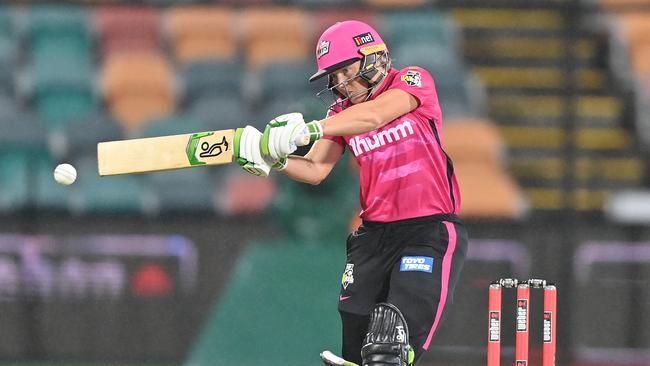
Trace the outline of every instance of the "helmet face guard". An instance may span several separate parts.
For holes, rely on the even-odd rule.
[[[391,60],[388,51],[384,49],[383,51],[376,52],[365,55],[361,58],[348,60],[348,62],[341,64],[338,68],[344,67],[359,61],[361,61],[359,72],[355,75],[338,83],[334,84],[331,73],[327,73],[328,81],[327,86],[316,94],[330,109],[339,106],[341,110],[345,108],[348,101],[359,95],[366,94],[366,97],[364,101],[369,99],[373,94],[376,88],[386,76],[391,66]],[[368,84],[368,88],[352,93],[347,88],[348,83],[357,78],[359,78]],[[346,91],[341,93],[340,89],[344,89]]]

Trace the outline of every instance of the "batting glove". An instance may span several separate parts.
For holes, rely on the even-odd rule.
[[[256,176],[267,177],[271,169],[271,165],[262,157],[260,150],[260,141],[262,137],[262,133],[252,126],[247,126],[244,128],[240,128],[236,129],[233,145],[234,147],[234,154],[237,160],[237,163],[246,171]]]
[[[280,161],[285,158],[296,150],[298,146],[306,145],[322,137],[322,127],[318,121],[305,123],[302,114],[296,112],[279,116],[268,123],[263,134],[260,147],[263,156],[269,160],[276,162]]]

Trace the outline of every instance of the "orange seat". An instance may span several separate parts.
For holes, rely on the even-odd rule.
[[[358,20],[366,23],[372,26],[373,28],[378,29],[378,18],[376,13],[362,10],[355,10],[339,9],[337,10],[327,10],[319,11],[314,13],[312,23],[315,24],[315,30],[312,41],[315,49],[316,42],[318,38],[326,29],[338,22],[349,20]]]
[[[118,6],[110,6],[98,9],[95,14],[95,21],[99,35],[100,44],[103,56],[106,57],[115,52],[128,52],[142,50],[161,50],[162,38],[160,27],[160,13],[156,8],[150,7]]]
[[[363,0],[364,3],[370,6],[375,7],[400,7],[421,6],[426,3],[426,0]]]
[[[107,105],[116,118],[128,132],[134,132],[140,129],[146,121],[165,116],[173,112],[175,104],[173,86],[173,72],[163,56],[157,53],[146,52],[142,53],[118,54],[109,58],[104,66],[103,77],[104,92]]]
[[[206,59],[228,59],[236,57],[237,49],[233,29],[233,11],[228,8],[205,6],[173,8],[169,11],[166,23],[171,38],[172,48],[176,59],[183,63]]]
[[[241,22],[243,37],[243,44],[246,61],[251,68],[257,68],[262,65],[275,62],[305,60],[315,46],[310,44],[310,30],[307,14],[302,10],[290,8],[250,8],[243,11]],[[277,26],[280,19],[282,26]]]
[[[476,119],[465,119],[461,120],[447,121],[443,126],[443,142],[445,151],[449,154],[454,162],[459,161],[469,161],[482,162],[497,169],[502,169],[503,165],[502,161],[504,148],[504,143],[497,127],[493,122]]]
[[[462,161],[454,163],[455,173],[460,186],[461,196],[461,217],[468,218],[518,218],[526,211],[520,188],[513,178],[503,172],[479,162]]]
[[[514,218],[519,217],[524,213],[525,207],[522,192],[516,181],[506,172],[503,161],[504,142],[496,125],[489,120],[473,119],[447,121],[444,125],[442,137],[445,150],[450,156],[454,164],[454,170],[461,189],[461,213],[462,217],[481,218]]]
[[[630,11],[635,12],[641,9],[647,8],[648,5],[650,5],[650,0],[599,0],[600,6],[605,10],[612,12],[623,12]]]
[[[219,196],[217,199],[220,203],[222,212],[227,215],[234,215],[257,214],[262,213],[270,204],[274,198],[276,190],[275,180],[271,179],[261,179],[239,170],[228,176],[224,185],[224,189],[220,190]]]

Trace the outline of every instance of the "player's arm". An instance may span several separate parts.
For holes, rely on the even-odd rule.
[[[350,107],[324,120],[305,123],[300,113],[291,113],[277,117],[266,126],[261,142],[261,148],[262,156],[273,161],[281,161],[297,149],[295,142],[300,136],[308,137],[313,142],[325,135],[334,136],[345,136],[359,134],[374,130],[407,113],[418,107],[418,99],[404,90],[392,89],[381,94],[377,99],[361,103]]]
[[[302,182],[316,185],[323,181],[329,174],[342,154],[343,150],[342,146],[331,140],[323,139],[315,142],[309,152],[304,156],[289,155],[286,167],[283,171],[292,179]]]
[[[376,99],[351,106],[333,116],[318,122],[322,127],[322,134],[332,136],[346,136],[359,134],[369,132],[376,129],[417,108],[419,102],[416,97],[401,89],[391,89],[379,95]]]

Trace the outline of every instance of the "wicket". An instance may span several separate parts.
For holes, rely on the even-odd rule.
[[[502,288],[517,288],[516,309],[515,366],[528,366],[529,334],[530,289],[544,289],[543,324],[543,353],[542,366],[554,366],[556,349],[557,292],[555,286],[540,279],[531,279],[524,281],[519,281],[515,279],[506,278],[494,282],[489,286],[488,323],[488,337],[487,366],[499,366],[501,358],[501,320],[502,298]]]

